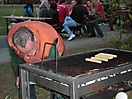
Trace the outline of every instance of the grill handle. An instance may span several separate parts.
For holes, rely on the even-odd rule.
[[[46,45],[53,45],[55,49],[54,52],[55,50],[55,57],[56,69],[56,73],[57,71],[57,64],[58,66],[57,61],[57,57],[56,44],[54,43],[46,42],[44,45],[42,56],[41,68],[43,66],[44,62],[43,63],[44,58],[44,54],[46,49]],[[57,43],[58,39],[58,37],[56,40]]]

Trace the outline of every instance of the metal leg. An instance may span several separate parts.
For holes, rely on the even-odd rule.
[[[26,71],[22,69],[21,70],[20,76],[21,82],[20,92],[21,96],[20,94],[21,99],[30,99],[30,94],[29,81],[29,72]]]

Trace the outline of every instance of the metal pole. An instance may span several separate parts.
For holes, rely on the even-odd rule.
[[[23,69],[20,69],[20,78],[21,82],[20,91],[20,95],[21,99],[30,99],[30,94],[29,81],[29,72]]]

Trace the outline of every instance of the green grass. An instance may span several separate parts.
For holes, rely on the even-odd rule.
[[[0,89],[0,95],[1,93],[0,97],[1,95],[0,99],[4,99],[4,97],[8,92],[8,91],[14,87],[14,85],[13,85],[15,80],[15,76],[14,75],[13,70],[10,63],[6,63],[4,64],[0,64],[0,79],[1,77],[0,82],[0,86],[1,84]]]
[[[18,16],[23,16],[23,10],[22,12],[23,6],[24,5],[20,6],[0,6],[0,36],[3,35],[7,35],[6,28],[6,22],[5,18],[1,17],[4,16],[10,16],[15,9],[15,15]],[[35,9],[35,5],[34,8]],[[36,10],[34,10],[34,11],[35,11]]]
[[[15,15],[23,15],[22,8],[22,6],[0,6],[0,28],[1,26],[0,31],[0,35],[6,35],[6,22],[5,18],[1,17],[4,16],[10,16],[15,9]]]

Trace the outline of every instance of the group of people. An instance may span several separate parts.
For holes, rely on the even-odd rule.
[[[40,0],[42,1],[38,2],[38,6],[36,12],[36,16],[39,17],[49,17],[52,19],[46,21],[47,23],[54,27],[55,26],[59,26],[60,28],[61,29],[57,32],[66,31],[69,37],[67,40],[72,40],[75,36],[75,35],[70,28],[71,27],[82,25],[83,23],[87,22],[87,24],[86,24],[89,35],[87,36],[92,37],[96,37],[95,28],[97,32],[99,36],[99,37],[103,37],[103,33],[101,29],[98,24],[99,22],[98,18],[99,19],[104,20],[106,19],[104,12],[104,9],[102,4],[98,1],[100,0],[87,0],[87,5],[83,4],[82,0],[73,0],[71,1],[71,5],[69,8],[67,5],[67,0],[62,0],[56,1],[54,0],[50,2],[47,0]],[[28,16],[34,16],[33,13],[33,6],[32,8],[31,4],[29,4],[25,6],[24,9],[25,14],[23,15],[27,15],[27,13],[28,12],[32,14],[28,14]],[[27,9],[27,7],[29,7],[28,10]]]
[[[89,13],[88,19],[89,21],[87,25],[87,29],[89,30],[89,37],[95,37],[96,36],[95,29],[97,32],[99,37],[103,37],[103,32],[100,27],[99,24],[101,20],[106,20],[106,15],[105,17],[104,9],[103,5],[98,1],[100,0],[93,0],[93,4],[91,0],[88,0],[87,3],[87,5],[86,6]]]
[[[59,20],[57,8],[57,3],[55,1],[51,1],[50,3],[50,7],[49,5],[49,1],[47,0],[40,0],[37,4],[35,16],[34,13],[33,4],[29,3],[26,4],[23,9],[24,15],[24,16],[31,17],[35,17],[33,16],[40,17],[49,17],[52,19],[47,21],[46,22],[50,24],[54,24],[59,23]]]
[[[63,23],[62,26],[63,26],[65,31],[67,32],[69,36],[68,40],[72,40],[75,36],[75,35],[70,29],[70,27],[72,27],[80,25],[85,24],[86,21],[87,25],[86,23],[87,29],[89,33],[89,35],[87,36],[91,37],[95,37],[96,35],[95,30],[95,28],[97,32],[99,37],[103,37],[103,33],[99,25],[98,26],[99,21],[98,19],[102,20],[106,20],[106,17],[104,13],[104,9],[103,5],[98,1],[100,0],[92,0],[94,1],[88,0],[86,6],[85,3],[84,5],[82,1],[78,0],[72,0],[71,3],[71,5],[69,9],[69,14],[63,18],[65,20],[61,23]],[[66,6],[66,4],[67,3],[62,4]],[[66,7],[64,8],[68,9]]]
[[[69,41],[73,39],[76,35],[74,34],[70,28],[71,27],[78,26],[84,24],[86,22],[88,23],[86,24],[89,34],[88,36],[91,37],[95,37],[96,35],[95,30],[95,28],[98,33],[99,37],[103,37],[103,33],[101,29],[98,24],[98,20],[96,19],[101,19],[105,20],[106,18],[104,13],[104,9],[102,4],[97,0],[93,0],[93,1],[88,0],[86,5],[80,0],[73,0],[71,1],[71,5],[69,9],[68,9],[67,5],[66,7],[67,1],[65,0],[61,0],[64,2],[60,2],[60,4],[58,6],[59,15],[60,21],[64,29],[62,29],[62,31],[66,31],[69,37],[67,40],[69,40]],[[94,5],[96,6],[93,6]]]

